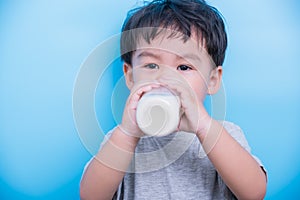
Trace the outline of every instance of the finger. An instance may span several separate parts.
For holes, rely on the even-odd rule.
[[[148,92],[155,88],[161,87],[162,86],[156,83],[148,83],[146,84],[141,84],[143,85],[138,84],[132,89],[129,99],[130,99],[130,103],[132,103],[137,104],[143,94]]]
[[[191,90],[191,88],[187,82],[182,80],[172,79],[161,78],[160,80],[159,78],[159,82],[164,86],[176,92],[177,93],[183,93],[183,92]]]
[[[165,87],[169,88],[174,93],[180,97],[182,105],[185,108],[189,105],[193,103],[193,104],[197,102],[197,96],[196,94],[189,85],[189,84],[180,80],[166,79],[160,79],[162,85]]]

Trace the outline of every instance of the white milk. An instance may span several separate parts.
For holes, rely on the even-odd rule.
[[[179,123],[180,107],[180,99],[167,89],[165,88],[157,88],[159,89],[154,89],[147,93],[143,95],[138,103],[136,115],[137,123],[140,128],[146,135],[153,136],[164,136],[173,132],[177,129]]]

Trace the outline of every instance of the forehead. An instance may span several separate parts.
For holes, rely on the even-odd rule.
[[[153,39],[148,42],[144,39],[142,38],[141,37],[137,43],[135,52],[133,53],[135,54],[141,51],[146,50],[159,51],[163,51],[174,54],[179,57],[185,58],[185,55],[195,55],[195,57],[199,57],[202,61],[206,60],[207,62],[211,63],[212,61],[211,57],[210,57],[205,48],[205,41],[203,42],[198,39],[195,35],[193,35],[185,41],[179,36],[174,36],[170,37],[169,35],[164,33],[165,34],[160,34]]]
[[[179,35],[175,35],[171,36],[167,33],[160,33],[155,37],[148,42],[142,36],[137,42],[136,50],[137,49],[142,49],[149,48],[166,50],[174,51],[174,53],[178,52],[179,53],[182,51],[193,51],[198,50],[202,48],[201,42],[197,42],[194,37],[192,39],[192,37],[186,41],[183,40]]]

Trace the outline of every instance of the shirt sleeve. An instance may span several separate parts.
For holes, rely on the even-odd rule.
[[[240,127],[231,122],[230,122],[225,121],[220,123],[223,123],[223,126],[230,135],[245,149],[250,153],[251,151],[251,149],[249,145],[243,132]]]

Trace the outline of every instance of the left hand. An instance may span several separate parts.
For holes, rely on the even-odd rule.
[[[198,98],[196,94],[188,84],[186,81],[178,79],[172,79],[160,78],[158,81],[161,85],[168,88],[176,94],[178,95],[181,101],[181,112],[180,121],[178,127],[178,131],[183,131],[197,134],[198,135],[205,135],[209,129],[211,118],[207,112],[204,106],[202,101]]]

